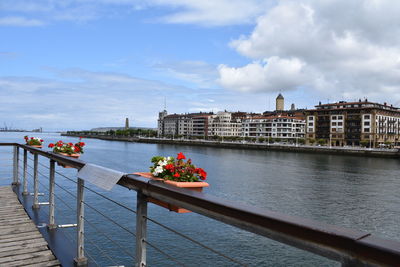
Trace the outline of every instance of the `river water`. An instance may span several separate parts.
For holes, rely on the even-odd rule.
[[[231,201],[296,216],[331,224],[365,231],[384,238],[400,240],[400,161],[396,159],[374,158],[347,156],[214,148],[170,145],[117,142],[89,139],[85,139],[86,145],[82,160],[128,173],[147,170],[153,155],[175,156],[179,151],[190,157],[197,166],[202,167],[208,172],[208,182],[211,186],[204,192]],[[320,257],[238,229],[193,213],[185,214],[176,214],[149,203],[148,216],[153,219],[193,238],[212,248],[251,266],[338,266],[338,263]],[[133,260],[127,253],[134,255],[134,236],[109,221],[87,206],[86,213],[88,222],[85,226],[87,231],[86,249],[100,266],[120,265],[133,266]],[[188,266],[235,266],[235,264],[164,229],[150,221],[148,227],[149,242],[169,255]],[[99,209],[131,231],[135,231],[135,215],[116,205],[88,191],[85,197],[87,203]],[[59,224],[75,222],[75,212],[68,207],[76,208],[75,199],[62,189],[56,187],[56,219]],[[134,209],[136,193],[116,185],[111,192],[106,192],[93,186],[88,186]],[[178,266],[172,261],[155,249],[148,247],[148,266]],[[57,134],[43,133],[28,133],[43,138],[47,144],[59,140],[75,142],[77,138],[61,137]],[[23,142],[23,133],[0,133],[0,142]],[[57,183],[65,189],[75,193],[77,185],[57,174]],[[48,182],[46,177],[48,170],[41,165],[40,170],[41,191],[45,193]],[[58,172],[75,180],[76,170],[57,167]],[[1,167],[1,179],[11,175],[10,168]],[[65,232],[70,238],[74,238],[73,229],[69,229]],[[48,160],[40,159],[41,163],[48,166]],[[30,181],[28,190],[32,191],[32,182]],[[96,231],[106,232],[107,237]],[[46,195],[39,201],[47,201]],[[121,247],[108,239],[114,239]]]

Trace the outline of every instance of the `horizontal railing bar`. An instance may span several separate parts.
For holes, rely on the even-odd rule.
[[[56,228],[66,228],[75,227],[78,225],[76,224],[61,224],[56,226],[58,227]]]
[[[11,146],[20,145],[18,143],[0,143],[0,146]]]
[[[40,196],[44,196],[46,194],[42,193],[38,193],[37,195]],[[35,195],[33,194],[35,193],[30,193],[31,196]]]
[[[239,265],[244,266],[249,266],[239,261],[220,252],[192,238],[173,229],[161,223],[157,222],[157,221],[146,216],[145,217],[146,219],[167,230],[188,240],[193,243],[198,245],[222,257]]]
[[[15,144],[12,144],[27,150],[34,153],[48,158],[67,165],[72,167],[78,169],[82,168],[85,164],[85,162],[81,161],[81,160],[51,152],[45,151],[41,149],[22,144],[18,144],[14,143]]]
[[[313,252],[325,257],[342,262],[358,262],[368,265],[380,264],[387,265],[396,265],[400,260],[400,242],[382,239],[363,232],[324,224],[314,221],[257,208],[246,206],[201,193],[170,186],[159,181],[155,181],[134,175],[126,175],[119,180],[118,184],[127,188],[142,192],[147,196],[173,204],[214,219],[295,247]],[[0,145],[15,145],[32,152],[79,169],[86,165],[83,161],[38,149],[25,145],[13,143],[0,143]]]
[[[364,232],[324,224],[314,221],[257,208],[250,207],[224,200],[198,192],[178,188],[153,180],[134,175],[126,175],[117,183],[123,186],[136,191],[140,190],[147,196],[179,206],[192,211],[217,220],[295,247],[306,250],[337,261],[352,260],[358,260],[365,263],[394,265],[400,262],[400,241],[389,241],[374,237]]]

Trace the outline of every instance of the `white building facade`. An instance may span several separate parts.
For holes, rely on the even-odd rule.
[[[305,138],[305,120],[302,118],[286,116],[281,116],[262,116],[247,118],[243,120],[242,127],[243,127],[242,134],[243,137],[255,137],[278,138],[284,141],[286,140],[301,139]]]

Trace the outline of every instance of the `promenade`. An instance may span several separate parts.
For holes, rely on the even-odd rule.
[[[60,266],[60,264],[48,247],[47,243],[40,233],[35,225],[28,216],[16,195],[8,185],[4,187],[0,187],[0,266]]]
[[[275,143],[257,143],[242,141],[238,142],[228,141],[194,140],[184,139],[151,138],[152,137],[133,137],[119,136],[101,135],[69,134],[63,133],[62,136],[90,138],[112,141],[119,141],[143,143],[162,144],[185,145],[200,146],[238,149],[242,149],[265,150],[291,152],[313,153],[362,156],[373,157],[400,158],[400,153],[398,149],[387,149],[355,147],[335,147],[312,145],[307,145]]]

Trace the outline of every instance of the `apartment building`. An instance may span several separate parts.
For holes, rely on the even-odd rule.
[[[256,116],[247,118],[243,120],[243,124],[242,137],[265,137],[278,138],[284,141],[293,140],[305,137],[305,121],[303,117],[298,117],[283,115],[266,115],[262,116]]]
[[[177,114],[172,114],[168,115],[166,110],[159,113],[158,126],[158,136],[164,136],[168,135],[177,136],[203,136],[207,135],[208,131],[208,118],[214,113],[199,113]]]
[[[356,102],[348,102],[342,101],[335,103],[317,105],[315,109],[306,111],[306,135],[308,142],[312,139],[323,139],[332,146],[342,146],[346,145],[357,146],[362,142],[367,143],[371,147],[378,147],[386,143],[390,143],[394,145],[398,145],[400,141],[400,109],[390,105],[371,102],[367,100],[362,101]]]
[[[242,120],[247,114],[243,112],[228,112],[218,112],[217,114],[209,116],[208,125],[208,136],[241,136],[242,128]]]

